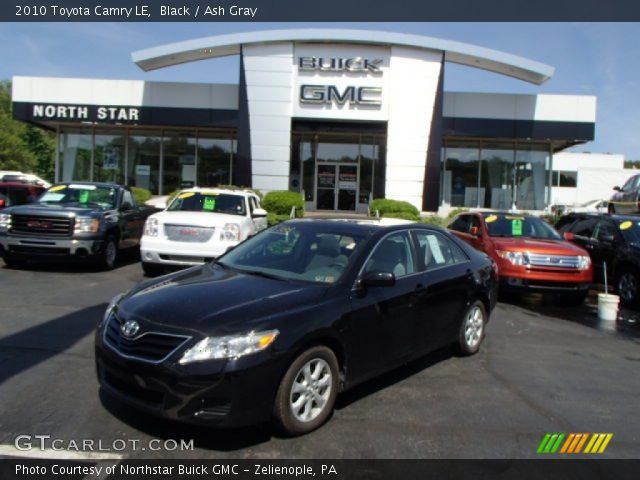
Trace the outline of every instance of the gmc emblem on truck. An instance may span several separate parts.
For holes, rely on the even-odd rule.
[[[27,227],[30,228],[34,228],[49,229],[52,227],[52,223],[48,221],[31,220],[27,222]]]

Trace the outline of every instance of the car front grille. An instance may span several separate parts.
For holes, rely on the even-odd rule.
[[[529,265],[536,267],[566,268],[571,269],[577,269],[579,264],[579,260],[577,256],[548,255],[540,254],[528,254],[529,261]]]
[[[67,238],[72,236],[75,222],[75,218],[65,217],[30,215],[13,214],[11,220],[12,223],[11,232],[20,235],[47,237]]]
[[[198,227],[183,225],[166,224],[164,227],[165,234],[170,241],[194,243],[204,243],[209,241],[213,235],[215,229],[211,227]]]
[[[182,335],[169,334],[158,332],[143,332],[132,338],[125,338],[121,332],[120,323],[115,314],[112,314],[108,320],[104,334],[104,342],[112,349],[123,357],[130,358],[152,363],[159,363],[167,358],[190,339],[190,336]]]

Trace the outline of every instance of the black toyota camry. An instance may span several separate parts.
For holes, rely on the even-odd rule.
[[[440,228],[401,221],[291,220],[257,234],[213,262],[142,283],[113,299],[95,333],[97,373],[102,388],[133,406],[171,419],[215,425],[239,426],[273,419],[279,428],[290,435],[304,434],[320,426],[330,415],[339,392],[436,349],[455,343],[462,354],[473,354],[479,349],[495,299],[496,278],[491,260]]]

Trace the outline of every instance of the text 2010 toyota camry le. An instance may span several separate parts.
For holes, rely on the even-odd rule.
[[[463,354],[474,354],[480,346],[495,299],[495,274],[491,260],[440,228],[405,222],[298,220],[282,223],[252,237],[214,262],[141,283],[124,295],[114,298],[96,332],[97,373],[102,387],[133,406],[176,420],[231,426],[251,424],[273,419],[286,434],[303,434],[320,426],[330,416],[338,393],[380,373],[440,347],[456,343]]]

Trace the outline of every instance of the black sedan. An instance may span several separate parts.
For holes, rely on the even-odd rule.
[[[442,229],[410,222],[327,220],[295,220],[279,224],[252,237],[213,262],[138,284],[129,292],[113,299],[95,335],[98,380],[105,390],[134,406],[167,418],[214,425],[239,426],[273,419],[282,431],[295,436],[318,428],[330,415],[339,392],[436,349],[456,343],[462,354],[473,354],[479,349],[495,299],[496,280],[492,261]]]
[[[585,213],[581,214],[572,214],[562,217],[555,226],[558,231],[564,234],[565,238],[586,249],[589,253],[592,261],[594,272],[594,281],[604,283],[604,266],[606,265],[608,284],[613,286],[623,302],[628,305],[637,305],[640,301],[640,217],[628,215]]]

